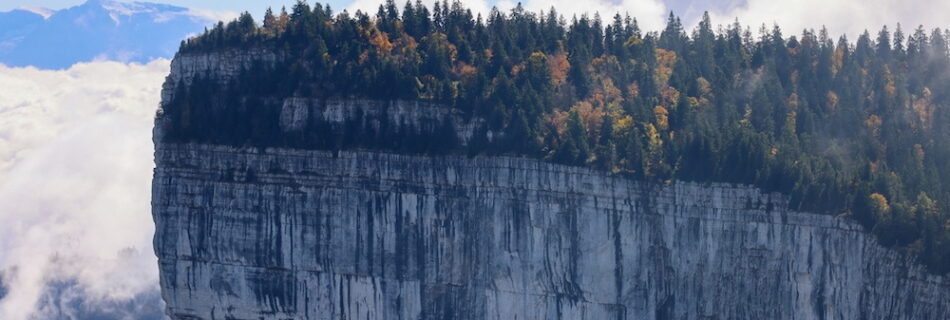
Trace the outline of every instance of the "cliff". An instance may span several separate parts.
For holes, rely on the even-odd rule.
[[[590,169],[551,164],[525,158],[407,155],[369,149],[329,151],[162,142],[161,115],[157,120],[152,204],[156,228],[154,247],[160,263],[162,294],[172,319],[762,319],[950,319],[950,280],[930,274],[912,258],[882,247],[857,224],[845,218],[787,210],[787,198],[745,186],[676,182],[669,184],[638,182]],[[374,123],[401,122],[419,130],[428,119],[460,121],[458,139],[464,143],[472,133],[460,116],[423,103],[346,100],[307,102],[290,97],[281,105],[281,129],[292,133],[300,119],[347,119],[351,110],[398,110],[377,115]],[[177,57],[163,95],[167,99],[179,81],[204,70],[235,70],[244,57],[209,59]]]

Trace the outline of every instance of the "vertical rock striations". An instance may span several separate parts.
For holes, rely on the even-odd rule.
[[[333,152],[274,149],[238,149],[221,146],[158,144],[152,200],[156,227],[155,250],[160,260],[163,295],[174,319],[342,318],[373,319],[455,318],[460,319],[544,319],[567,318],[612,319],[783,318],[806,319],[942,319],[950,315],[950,284],[945,278],[929,275],[907,258],[883,248],[855,224],[837,217],[787,211],[783,197],[746,187],[684,183],[661,186],[634,182],[586,169],[549,164],[527,159],[406,156],[373,152]]]
[[[374,150],[324,151],[272,148],[238,148],[227,146],[162,142],[161,126],[157,126],[152,206],[156,227],[154,246],[160,263],[162,293],[171,319],[841,319],[950,319],[950,280],[929,274],[910,258],[879,246],[872,237],[848,219],[786,210],[786,198],[743,186],[678,182],[667,185],[637,182],[588,169],[551,164],[523,158],[402,155]],[[360,115],[377,127],[392,122],[413,128],[453,120],[461,143],[471,138],[473,128],[452,111],[421,103],[349,100],[321,101],[287,97],[281,108],[280,127],[288,134],[300,129],[302,121],[319,116],[323,121],[338,122]],[[166,102],[180,81],[207,70],[236,70],[248,59],[238,53],[219,59],[177,57],[164,92]]]

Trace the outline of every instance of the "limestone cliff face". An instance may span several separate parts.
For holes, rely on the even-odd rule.
[[[646,318],[943,319],[950,315],[950,282],[929,274],[910,260],[880,246],[856,225],[841,218],[786,211],[784,197],[738,186],[680,183],[664,186],[639,183],[589,170],[512,158],[423,157],[369,152],[327,152],[271,149],[265,150],[195,145],[158,145],[152,203],[156,222],[155,250],[160,259],[163,296],[174,319],[342,318],[379,319],[455,318],[460,319],[641,319]]]
[[[154,245],[160,263],[162,293],[171,319],[945,319],[950,318],[950,280],[929,274],[908,257],[882,247],[858,225],[845,218],[789,211],[784,197],[743,186],[678,182],[666,185],[633,181],[598,171],[519,158],[401,155],[373,150],[325,151],[164,143],[157,128],[152,204],[156,230]],[[285,99],[280,119],[282,129],[292,133],[300,120],[317,114],[328,120],[371,114],[377,123],[400,122],[415,128],[436,120],[463,121],[451,111],[422,103],[345,100],[321,103],[293,97]],[[174,92],[174,82],[210,65],[210,72],[225,74],[247,59],[237,57],[227,64],[194,62],[205,67],[186,68],[186,58],[177,58],[165,93]],[[472,133],[471,124],[459,123],[459,139],[464,142]]]
[[[191,84],[194,79],[200,77],[207,77],[218,81],[218,83],[225,84],[236,77],[244,70],[249,69],[256,64],[264,66],[272,66],[277,62],[283,59],[283,55],[266,48],[250,48],[239,50],[228,50],[211,54],[178,54],[171,63],[171,71],[163,86],[162,95],[162,101],[171,101],[178,86]]]

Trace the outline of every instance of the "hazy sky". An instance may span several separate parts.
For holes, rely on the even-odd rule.
[[[182,0],[144,0],[141,2],[151,2],[171,4],[195,9],[219,11],[231,11],[236,12],[245,11],[249,11],[256,16],[262,13],[269,6],[277,8],[286,5],[289,9],[297,0]],[[44,7],[52,9],[60,9],[81,4],[87,0],[2,0],[0,3],[0,11],[5,11],[17,8],[21,6],[29,6]],[[321,3],[328,3],[334,8],[342,8],[351,1],[347,0],[322,0]]]
[[[744,25],[751,26],[754,32],[764,23],[770,26],[775,22],[780,25],[787,35],[798,34],[805,28],[817,29],[824,25],[835,35],[845,33],[853,38],[866,29],[874,33],[886,24],[892,27],[899,22],[908,30],[922,24],[927,28],[950,27],[950,1],[944,0],[459,0],[476,12],[486,12],[490,6],[497,6],[505,11],[520,1],[531,11],[545,10],[553,6],[564,16],[569,17],[577,13],[597,11],[604,16],[611,16],[615,12],[629,12],[639,20],[642,28],[655,30],[663,27],[667,13],[672,10],[682,17],[686,26],[691,29],[703,11],[710,11],[714,24],[728,24],[737,16]],[[228,12],[232,14],[247,10],[259,18],[267,7],[291,6],[297,0],[145,0],[188,7],[199,11]],[[86,0],[0,0],[0,12],[23,6],[39,6],[58,9],[80,4]],[[383,0],[320,0],[330,4],[335,11],[360,9],[373,11]],[[401,5],[406,0],[395,0]],[[434,0],[422,0],[428,4]]]
[[[297,0],[230,0],[226,1],[220,0],[215,1],[201,0],[141,0],[147,2],[153,2],[166,3],[195,9],[233,12],[248,11],[256,15],[262,12],[269,6],[276,8],[283,6],[290,8]],[[697,16],[702,10],[690,6],[694,2],[708,5],[717,9],[730,8],[746,3],[746,0],[711,0],[707,1],[691,0],[662,0],[667,10],[673,10],[679,14],[687,16]],[[60,9],[80,4],[86,0],[11,0],[0,2],[0,11],[5,11],[17,8],[21,6],[33,6]],[[321,0],[320,2],[329,4],[337,10],[347,7],[358,0]],[[488,4],[504,3],[504,0],[486,0]],[[621,3],[625,1],[613,0],[605,2]],[[401,5],[406,0],[396,0]],[[517,4],[518,0],[508,1]],[[526,3],[531,2],[527,0],[520,0]],[[432,0],[424,0],[426,4]],[[574,1],[583,3],[585,1]],[[462,2],[471,2],[466,0]]]

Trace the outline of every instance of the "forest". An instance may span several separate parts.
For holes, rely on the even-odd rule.
[[[525,156],[568,165],[585,166],[632,178],[667,183],[674,180],[747,184],[789,195],[791,209],[846,216],[873,232],[881,244],[913,255],[936,274],[950,273],[950,184],[950,134],[950,31],[939,29],[883,27],[873,35],[866,31],[853,41],[844,35],[834,40],[824,28],[788,35],[777,26],[744,27],[738,21],[714,26],[707,15],[690,31],[672,12],[663,31],[641,31],[635,19],[623,14],[603,19],[598,14],[564,18],[553,9],[535,14],[517,6],[509,12],[493,10],[485,16],[475,15],[459,3],[437,2],[430,8],[418,1],[400,6],[390,0],[376,12],[334,13],[329,6],[298,1],[290,10],[267,11],[260,23],[247,13],[183,42],[179,54],[197,54],[239,48],[265,47],[283,52],[284,58],[275,66],[255,66],[224,87],[209,79],[197,79],[161,107],[160,116],[168,118],[167,141],[330,149],[372,147],[410,153]],[[286,136],[277,125],[280,105],[268,98],[291,97],[427,101],[460,110],[466,117],[485,120],[475,139],[465,145],[423,134],[376,135],[349,130],[338,132],[317,125],[305,136]]]

